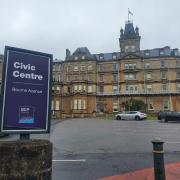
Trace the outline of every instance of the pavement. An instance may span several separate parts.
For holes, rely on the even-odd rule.
[[[153,180],[154,178],[154,169],[152,168],[146,168],[148,169],[144,169],[132,172],[127,173],[120,175],[112,176],[99,179],[97,180]],[[166,180],[179,180],[180,178],[180,162],[176,163],[166,164],[165,166]]]

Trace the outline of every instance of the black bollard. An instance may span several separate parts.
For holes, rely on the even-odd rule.
[[[166,179],[165,176],[164,159],[164,157],[163,144],[164,142],[159,139],[156,139],[152,141],[153,146],[153,150],[154,164],[154,174],[155,180],[164,180]]]

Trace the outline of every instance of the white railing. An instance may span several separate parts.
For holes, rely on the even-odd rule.
[[[159,90],[155,91],[149,91],[143,90],[141,91],[128,91],[112,92],[97,92],[96,94],[100,96],[109,95],[148,95],[163,94],[180,94],[180,91],[163,91],[161,90],[157,91]]]

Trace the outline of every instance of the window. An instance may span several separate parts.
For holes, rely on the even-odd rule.
[[[165,93],[168,89],[168,88],[167,84],[162,84],[162,91],[164,92],[165,90]]]
[[[71,72],[72,71],[72,67],[73,66],[69,65],[67,67],[67,72]]]
[[[117,71],[118,69],[118,65],[119,64],[116,63],[112,64],[112,69],[113,71]]]
[[[130,90],[129,89],[128,85],[126,85],[126,91]]]
[[[125,80],[128,80],[128,76],[129,78],[128,74],[125,74]]]
[[[135,45],[131,46],[131,52],[135,52],[135,46],[133,46]]]
[[[71,75],[67,75],[67,82],[70,82],[71,80]]]
[[[76,85],[74,85],[74,91],[77,91],[78,90],[78,86]]]
[[[78,57],[76,56],[73,58],[76,60],[78,60]]]
[[[53,77],[53,81],[57,80],[56,79],[54,74]]]
[[[82,85],[79,85],[79,91],[82,91]]]
[[[58,93],[60,93],[60,87],[58,85],[56,88]]]
[[[76,109],[82,109],[82,105],[81,107],[82,103],[81,99],[78,99],[78,108]]]
[[[169,101],[167,99],[163,101],[163,108],[164,110],[168,110],[169,108]]]
[[[137,91],[137,86],[135,85],[129,85],[129,89],[130,93],[133,93]]]
[[[145,66],[146,69],[149,69],[150,67],[150,63],[146,63]]]
[[[85,71],[85,65],[81,65],[81,71]]]
[[[180,61],[178,59],[176,62],[176,67],[180,67]]]
[[[101,73],[99,76],[99,81],[102,82],[103,80],[103,75]]]
[[[104,92],[104,86],[99,86],[99,92],[102,93]]]
[[[113,82],[117,82],[118,80],[118,75],[117,74],[113,74],[112,76],[113,80]]]
[[[88,64],[88,71],[92,71],[93,70],[92,65],[93,64]]]
[[[67,92],[70,93],[71,91],[71,87],[68,86]]]
[[[136,69],[136,64],[129,64],[129,69]]]
[[[86,101],[81,99],[75,99],[74,102],[74,109],[78,110],[85,109],[86,109]]]
[[[101,73],[103,70],[103,64],[99,64],[98,68]]]
[[[59,108],[60,103],[57,99],[55,102],[55,110],[60,110],[60,106]]]
[[[83,73],[81,74],[80,75],[80,80],[84,81],[85,79],[85,74]]]
[[[166,71],[162,71],[161,74],[161,78],[163,79],[167,79],[167,72]]]
[[[177,84],[177,92],[180,92],[180,84]]]
[[[176,72],[176,78],[179,79],[180,79],[180,71],[178,72]]]
[[[54,110],[54,101],[51,101],[51,110]]]
[[[124,67],[125,69],[129,69],[129,65],[127,64],[125,64]]]
[[[129,80],[135,80],[136,78],[136,74],[129,74]]]
[[[112,86],[112,89],[114,94],[118,93],[118,86]]]
[[[125,69],[136,69],[136,64],[125,64]]]
[[[136,74],[131,74],[133,73],[129,74],[125,74],[125,80],[136,80]]]
[[[112,57],[112,59],[117,59],[117,56],[114,54]]]
[[[53,71],[57,70],[56,69],[56,66],[54,64],[53,66]]]
[[[92,81],[92,74],[88,74],[88,81]]]
[[[83,106],[82,109],[86,109],[86,102],[87,101],[83,100],[82,101]]]
[[[145,52],[145,56],[149,56],[151,54],[149,52]]]
[[[147,73],[146,76],[147,80],[151,79],[151,73]]]
[[[78,71],[78,65],[74,65],[74,71]]]
[[[129,46],[125,46],[125,52],[129,52]]]
[[[164,55],[164,51],[162,49],[160,52],[160,55]]]
[[[178,50],[174,50],[174,55],[177,56],[178,54]]]
[[[101,60],[103,60],[104,59],[104,55],[100,55],[99,58]]]
[[[89,85],[88,88],[88,93],[92,93],[92,85]]]
[[[74,75],[74,80],[77,81],[78,79],[78,75]]]
[[[84,60],[85,58],[85,56],[82,56],[81,59]]]
[[[161,61],[161,68],[163,68],[167,67],[166,63],[164,62],[166,61]]]
[[[74,101],[74,109],[78,109],[78,100],[76,98]]]
[[[113,102],[113,112],[118,112],[118,101],[117,100]]]
[[[83,86],[83,91],[86,91],[86,85]]]
[[[151,92],[152,90],[152,85],[148,84],[147,87],[147,92]]]
[[[148,101],[148,110],[153,110],[154,109],[153,104],[154,103],[150,101],[149,103]]]
[[[58,74],[58,82],[61,82],[61,76],[62,75]]]

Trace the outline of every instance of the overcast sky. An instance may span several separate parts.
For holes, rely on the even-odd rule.
[[[0,25],[0,54],[4,53],[4,46],[7,45],[27,49],[50,53],[56,58],[64,60],[66,47],[73,53],[78,47],[88,47],[88,48],[92,54],[101,53],[120,52],[118,39],[120,35],[120,28],[124,26],[128,16],[128,7],[134,15],[132,17],[134,26],[139,26],[141,38],[141,49],[147,49],[158,48],[166,46],[170,46],[172,48],[180,48],[180,0],[0,0],[0,14],[1,20]]]

